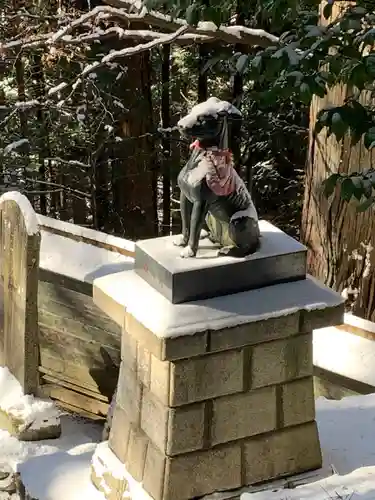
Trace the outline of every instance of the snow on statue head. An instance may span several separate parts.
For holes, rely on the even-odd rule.
[[[228,102],[220,100],[215,97],[210,97],[207,101],[200,103],[192,108],[190,112],[177,123],[178,127],[182,135],[190,139],[197,139],[205,147],[210,147],[215,146],[224,149],[230,148],[233,138],[239,135],[242,122],[242,117],[241,113],[235,106]]]
[[[210,99],[193,107],[189,114],[182,118],[177,124],[180,132],[191,140],[195,140],[191,146],[192,151],[188,162],[178,175],[178,184],[181,190],[181,205],[182,235],[174,244],[183,247],[181,257],[196,257],[201,230],[205,223],[209,231],[209,239],[221,246],[219,254],[242,256],[255,252],[259,245],[259,234],[258,217],[250,195],[243,181],[234,168],[231,150],[231,144],[240,131],[242,118],[240,111],[230,103],[211,96]]]

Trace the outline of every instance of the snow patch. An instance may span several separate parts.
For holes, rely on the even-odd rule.
[[[374,481],[375,471],[375,467],[368,467],[359,469],[345,476],[335,475],[308,485],[300,486],[293,489],[277,489],[273,491],[265,491],[254,493],[245,493],[240,496],[240,500],[374,500],[375,496],[375,486]]]
[[[39,500],[104,500],[103,494],[99,492],[91,482],[90,477],[90,467],[93,452],[95,448],[95,444],[89,443],[77,447],[67,451],[59,451],[49,455],[34,457],[24,464],[20,465],[19,470],[24,485],[30,496]]]
[[[88,228],[84,227],[64,221],[59,220],[38,214],[38,221],[41,226],[44,226],[76,236],[81,238],[90,239],[106,245],[119,248],[128,252],[134,255],[135,249],[135,243],[132,241]]]
[[[47,232],[42,230],[41,246],[40,253],[40,268],[56,273],[84,282],[91,283],[96,278],[128,269],[133,268],[133,258],[125,256],[119,253],[102,248],[80,241],[76,241],[67,237]],[[72,256],[72,258],[67,259],[67,256]]]
[[[177,125],[180,129],[189,128],[193,127],[196,122],[205,117],[212,117],[217,118],[219,114],[224,113],[232,114],[241,117],[242,115],[240,111],[236,107],[230,103],[226,101],[222,101],[215,97],[210,97],[207,101],[200,103],[193,107],[189,114],[179,120]]]
[[[13,201],[19,206],[22,213],[24,219],[27,232],[30,236],[37,234],[39,230],[38,221],[36,214],[30,202],[24,195],[19,192],[15,191],[10,191],[3,194],[0,198],[0,205],[6,201]]]
[[[61,90],[62,90],[66,87],[66,83],[64,82],[62,82],[56,86],[49,89],[47,95],[49,96],[57,93]]]
[[[89,283],[98,277],[132,268],[133,266],[134,242],[73,224],[38,215],[38,221],[41,227],[40,268]],[[129,253],[129,257],[117,252],[116,249]],[[60,234],[49,233],[48,228],[58,231]],[[67,260],[67,254],[75,257]],[[75,241],[81,237],[84,241]]]
[[[375,342],[371,340],[334,327],[318,329],[313,332],[313,359],[314,365],[320,368],[362,383],[375,387]],[[345,314],[345,325],[357,327],[374,333],[375,329],[374,324],[350,314]],[[334,351],[335,355],[331,356]]]
[[[20,147],[25,144],[29,144],[29,140],[25,138],[22,138],[22,139],[15,141],[7,145],[4,149],[4,154],[6,155],[10,153],[12,151]]]
[[[49,426],[60,425],[59,412],[52,401],[37,399],[32,395],[25,395],[19,382],[10,372],[7,367],[0,367],[0,409],[21,422],[21,430],[27,428],[40,429]]]

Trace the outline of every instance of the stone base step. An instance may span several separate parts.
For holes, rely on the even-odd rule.
[[[91,478],[94,485],[103,495],[106,500],[122,500],[125,498],[129,498],[133,500],[153,500],[137,481],[129,474],[126,468],[110,449],[107,442],[103,442],[98,445],[93,457],[91,468]],[[240,496],[244,493],[253,493],[270,490],[293,488],[318,481],[333,475],[337,472],[330,466],[322,466],[324,467],[316,470],[295,475],[257,485],[224,492],[219,492],[204,496],[201,500],[240,500]]]

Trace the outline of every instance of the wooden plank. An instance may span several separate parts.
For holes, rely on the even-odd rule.
[[[58,377],[58,374],[52,374],[48,373],[41,376],[41,384],[52,384],[61,386],[71,390],[75,392],[80,393],[89,397],[96,400],[104,402],[108,404],[110,403],[110,398],[101,394],[97,392],[92,391],[79,385],[75,385],[80,381],[76,381],[76,383],[68,382]]]
[[[44,373],[51,374],[62,381],[73,383],[91,391],[91,392],[101,394],[110,400],[112,397],[116,388],[119,372],[119,367],[114,367],[112,371],[103,366],[95,368],[90,368],[84,364],[80,364],[72,363],[60,357],[56,357],[45,349],[41,349],[41,365],[39,368],[40,373]]]
[[[345,325],[340,325],[335,328],[337,328],[341,330],[354,335],[359,336],[366,339],[375,341],[375,333],[370,331],[365,330],[361,328],[355,326],[344,324]]]
[[[84,282],[47,270],[40,267],[39,270],[39,277],[40,281],[42,281],[57,284],[66,288],[92,297],[92,290],[93,288],[92,283]]]
[[[331,399],[340,399],[347,396],[362,394],[370,394],[374,392],[375,388],[369,385],[337,374],[314,366],[313,374],[315,378],[314,385],[315,385],[316,397],[322,395]]]
[[[365,338],[369,340],[375,340],[375,323],[371,321],[361,318],[352,314],[345,314],[344,324],[337,327],[339,329],[358,336]]]
[[[104,345],[93,340],[90,341],[68,333],[69,332],[63,332],[45,325],[41,324],[39,329],[40,349],[46,349],[52,352],[59,357],[78,364],[85,363],[89,363],[89,366],[100,366],[104,365],[109,369],[114,365],[119,366],[120,362],[120,347]]]
[[[82,409],[91,413],[105,417],[107,414],[109,406],[108,404],[78,393],[55,384],[43,384],[40,388],[45,396]]]
[[[58,302],[67,303],[73,305],[79,296],[79,301],[82,306],[88,309],[95,309],[96,307],[93,301],[92,296],[87,294],[78,292],[68,287],[64,287],[57,283],[52,281],[43,281],[40,277],[39,284],[39,293],[45,295]]]
[[[35,213],[26,197],[20,196],[19,200],[1,199],[0,207],[1,215],[1,257],[4,288],[4,313],[3,350],[3,362],[20,383],[25,393],[35,393],[38,386],[38,368],[39,364],[37,308],[38,278],[38,273],[40,242],[40,233],[37,229],[37,221]]]
[[[72,335],[88,342],[97,342],[112,349],[119,350],[121,346],[121,338],[119,334],[90,325],[87,324],[82,321],[78,321],[72,317],[72,313],[69,317],[62,315],[58,315],[48,312],[44,309],[39,309],[39,324],[40,328],[48,327],[60,332],[62,335]]]
[[[121,337],[121,328],[95,305],[91,297],[68,289],[56,284],[43,282],[39,282],[38,301],[39,314],[42,314],[41,310],[47,311],[48,313],[67,318],[83,323],[88,327],[92,327],[102,329]]]
[[[89,412],[84,409],[63,402],[58,400],[55,400],[56,405],[66,412],[75,414],[81,417],[95,421],[99,423],[103,423],[106,421],[106,417],[101,415],[97,415]],[[47,397],[43,392],[43,388],[39,388],[39,397]]]
[[[69,333],[90,341],[94,340],[106,345],[113,346],[117,349],[120,349],[121,339],[121,328],[115,323],[111,324],[112,320],[98,316],[86,311],[77,310],[64,304],[60,304],[51,300],[49,303],[45,300],[42,308],[40,300],[39,313],[39,324],[45,325],[60,331]]]

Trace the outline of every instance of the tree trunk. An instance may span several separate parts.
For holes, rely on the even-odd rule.
[[[171,76],[172,74],[171,83],[171,99],[172,103],[171,116],[171,125],[172,127],[176,126],[181,116],[182,99],[181,94],[181,77],[178,66],[172,57]],[[179,140],[174,140],[170,142],[171,152],[171,167],[172,197],[174,200],[178,200],[180,191],[177,182],[177,177],[179,173],[181,165],[181,144]],[[176,234],[179,233],[181,225],[179,209],[177,204],[173,201],[172,205],[173,209],[171,214],[172,220],[172,234]]]
[[[39,128],[38,140],[39,158],[39,179],[40,183],[38,187],[40,191],[40,211],[43,215],[47,215],[47,189],[46,182],[51,181],[56,183],[56,178],[52,170],[50,160],[47,159],[51,157],[49,134],[44,108],[40,107],[37,110],[37,117]],[[33,90],[34,98],[43,102],[46,94],[45,84],[43,63],[40,55],[35,53],[31,58],[32,69],[31,72],[31,79],[33,82]],[[53,215],[55,215],[57,199],[56,193],[53,193],[51,206]]]
[[[162,229],[161,233],[164,235],[169,235],[171,228],[171,186],[170,163],[171,149],[170,140],[164,139],[162,143],[163,155],[163,210]],[[165,45],[162,50],[163,51],[162,68],[162,84],[161,109],[162,127],[166,128],[170,127],[170,45]]]
[[[344,85],[335,87],[324,99],[314,97],[311,107],[310,118],[310,140],[306,174],[306,180],[301,233],[302,239],[308,248],[308,264],[309,272],[348,298],[347,305],[353,313],[375,322],[375,275],[373,271],[375,264],[375,227],[374,210],[370,209],[363,213],[356,212],[355,203],[342,202],[337,191],[328,201],[322,193],[322,182],[332,173],[338,172],[347,173],[375,166],[375,153],[365,149],[363,141],[353,147],[350,143],[350,137],[345,137],[339,144],[333,136],[328,137],[325,129],[315,137],[313,133],[317,114],[322,107],[342,105],[352,91]],[[336,2],[333,17],[338,15],[338,11],[349,4],[345,2]],[[361,96],[362,104],[370,102],[371,97],[369,92],[363,92]]]
[[[146,135],[153,131],[153,111],[151,97],[150,57],[148,53],[143,53],[126,59],[127,73],[123,78],[118,80],[122,90],[116,96],[128,110],[124,112],[120,125],[120,130],[123,140],[114,146],[114,154],[112,174],[114,209],[114,225],[116,233],[130,239],[148,238],[157,235],[158,229],[156,205],[155,172],[156,158],[156,151],[154,139]]]
[[[199,44],[199,61],[198,68],[199,72],[198,79],[198,102],[202,102],[208,99],[208,89],[207,72],[203,72],[204,67],[206,63],[208,56],[208,52],[207,47],[203,44]]]
[[[242,100],[243,94],[243,79],[242,74],[236,71],[233,78],[233,88],[232,101],[234,105],[240,108]],[[232,146],[234,162],[237,171],[241,171],[241,149],[240,140],[235,139]],[[236,25],[244,25],[246,17],[245,14],[245,7],[244,0],[237,0],[237,6]],[[240,45],[235,46],[235,52],[240,51],[244,48]],[[251,179],[251,172],[247,171],[246,176],[249,184],[249,179]]]

